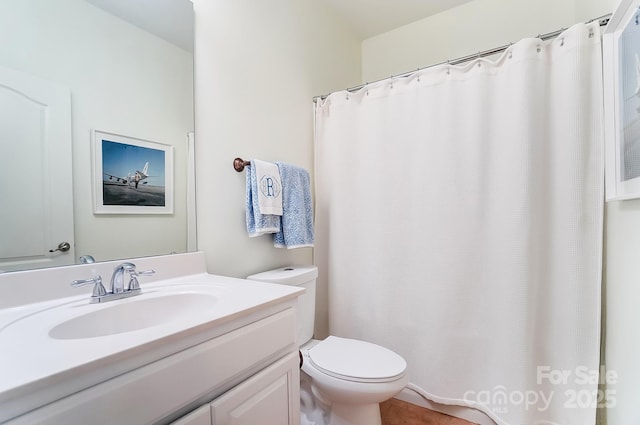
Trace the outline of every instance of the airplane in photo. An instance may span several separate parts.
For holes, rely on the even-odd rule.
[[[134,183],[136,190],[140,182],[143,184],[147,184],[149,182],[143,181],[149,177],[148,170],[149,162],[146,162],[144,166],[142,171],[136,170],[134,174],[128,173],[126,177],[122,177],[105,173],[104,172],[105,176],[108,176],[108,180],[112,181],[115,180],[113,183],[108,182],[104,179],[104,184],[126,185],[130,186]]]

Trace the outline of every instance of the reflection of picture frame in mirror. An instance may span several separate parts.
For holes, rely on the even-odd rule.
[[[173,147],[171,146],[136,138],[94,130],[92,144],[93,160],[94,214],[173,214]]]
[[[606,157],[606,197],[607,201],[640,198],[640,8],[640,0],[623,0],[613,15],[603,35],[603,54]]]

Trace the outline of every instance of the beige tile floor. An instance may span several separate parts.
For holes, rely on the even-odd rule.
[[[426,409],[416,405],[395,399],[391,399],[380,404],[382,420],[382,425],[474,425],[473,423],[457,418]]]

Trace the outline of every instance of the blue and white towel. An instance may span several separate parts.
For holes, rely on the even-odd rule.
[[[262,214],[259,207],[258,182],[257,178],[256,167],[251,166],[246,168],[246,219],[247,231],[250,237],[254,237],[270,233],[275,233],[280,231],[280,227],[281,217],[277,215],[266,214]]]
[[[310,180],[309,173],[304,169],[293,165],[276,162],[279,168],[282,185],[282,192],[283,212],[280,229],[274,236],[274,246],[278,248],[288,248],[313,247],[314,243],[313,220],[313,212],[310,185]]]

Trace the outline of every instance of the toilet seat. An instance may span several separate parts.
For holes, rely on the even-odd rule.
[[[311,364],[318,370],[330,376],[340,379],[357,382],[390,382],[401,378],[406,372],[407,362],[399,355],[388,349],[372,343],[358,340],[330,336],[308,350],[308,358]]]

